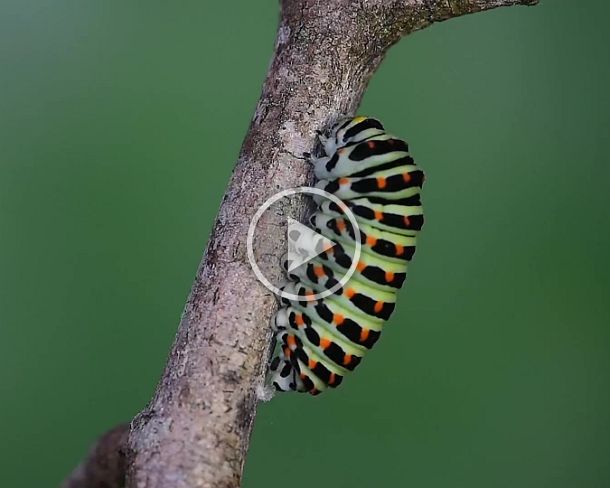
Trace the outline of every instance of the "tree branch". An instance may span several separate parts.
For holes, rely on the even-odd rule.
[[[535,4],[537,0],[283,0],[274,56],[254,116],[219,212],[207,250],[199,267],[164,373],[151,402],[132,422],[127,455],[127,486],[153,488],[238,487],[257,406],[257,389],[263,382],[271,333],[267,325],[276,308],[275,298],[257,281],[248,262],[245,242],[250,219],[256,210],[266,199],[279,190],[307,184],[310,178],[310,167],[299,155],[312,150],[316,130],[326,126],[340,114],[352,114],[357,107],[369,80],[389,48],[403,36],[437,21],[502,6]],[[257,242],[255,251],[267,269],[276,269],[276,278],[280,277],[279,261],[284,249],[282,217],[268,212],[264,216],[267,227],[276,230],[268,238]],[[86,486],[71,481],[64,488]],[[302,208],[294,207],[286,211],[301,212]],[[91,452],[95,456],[102,451],[97,447]]]
[[[91,449],[86,458],[71,474],[62,484],[60,488],[120,488],[124,486],[126,467],[125,455],[129,431],[129,424],[121,424],[100,437]]]

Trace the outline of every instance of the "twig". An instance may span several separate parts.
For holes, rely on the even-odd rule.
[[[276,307],[275,299],[256,279],[248,263],[245,243],[250,218],[264,200],[279,190],[307,184],[311,169],[299,156],[312,150],[315,130],[324,127],[340,114],[350,114],[355,111],[369,80],[389,48],[403,36],[441,20],[502,6],[535,4],[537,0],[281,0],[281,16],[274,55],[259,102],[222,204],[207,249],[197,273],[164,374],[148,407],[133,420],[128,442],[126,483],[128,487],[151,488],[238,488],[257,405],[256,387],[262,386],[270,336],[269,319]],[[279,260],[284,248],[282,220],[279,215],[267,215],[266,223],[273,234],[257,241],[256,254],[264,257],[266,269],[275,269],[279,279]],[[95,486],[69,481],[63,487]],[[296,207],[285,210],[299,213],[303,209]]]
[[[126,467],[125,455],[129,431],[129,424],[121,424],[100,437],[91,449],[86,458],[71,474],[63,483],[61,488],[119,488],[124,487]]]

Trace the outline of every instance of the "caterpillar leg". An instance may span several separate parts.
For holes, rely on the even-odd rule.
[[[281,258],[280,260],[280,264],[284,274],[288,279],[289,277],[288,268],[292,265],[292,261],[288,258],[288,253],[284,253]],[[289,247],[291,245],[290,241],[289,243]]]
[[[325,156],[318,157],[311,155],[309,159],[309,163],[315,167],[313,168],[325,167],[328,162],[332,158]]]
[[[284,307],[279,309],[277,313],[271,318],[271,327],[273,331],[277,332],[285,330],[289,327],[289,321],[287,309]]]
[[[326,147],[327,142],[329,138],[325,135],[323,131],[319,131],[316,131],[316,136],[317,140],[322,148]],[[306,152],[304,152],[302,156],[312,164],[315,164],[318,158],[312,155],[312,153]]]
[[[284,331],[278,331],[275,337],[275,348],[273,357],[270,364],[267,376],[267,384],[274,386],[276,390],[287,392],[288,391],[305,391],[305,388],[297,370],[286,353],[290,354],[290,350],[285,346],[285,336],[288,334]]]
[[[296,380],[297,378],[295,370],[288,360],[283,359],[279,356],[276,356],[270,366],[270,370],[267,383],[271,385],[277,390],[285,392],[292,391],[297,391]]]
[[[273,353],[267,375],[266,383],[273,386],[276,390],[283,391],[304,391],[305,388],[297,370],[290,359],[292,353],[287,345],[287,330],[290,326],[287,307],[281,307],[271,319],[271,326],[275,333],[273,339],[274,343],[273,348]]]

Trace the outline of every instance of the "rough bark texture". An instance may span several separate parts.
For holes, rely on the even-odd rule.
[[[239,486],[257,403],[257,388],[262,385],[270,340],[269,319],[276,309],[275,298],[256,279],[247,259],[246,238],[251,216],[264,201],[279,190],[307,184],[311,170],[301,154],[312,151],[316,130],[326,126],[341,114],[353,114],[370,79],[390,46],[407,34],[436,22],[469,13],[516,4],[536,4],[533,0],[283,0],[274,56],[250,127],[218,215],[216,224],[193,285],[165,371],[150,404],[132,422],[128,440],[126,486],[142,488],[190,488],[199,487],[234,488]],[[268,238],[257,240],[255,252],[279,276],[279,260],[284,248],[284,218],[267,211],[264,222],[269,232]],[[98,486],[122,486],[111,481],[123,478],[114,476],[105,484],[83,484],[74,475],[63,487]],[[113,438],[117,451],[124,446],[124,434]],[[83,466],[97,466],[90,458]],[[120,471],[124,464],[115,462],[114,467]],[[286,209],[298,214],[300,208]],[[91,454],[102,454],[98,448]],[[89,472],[81,466],[80,473]]]

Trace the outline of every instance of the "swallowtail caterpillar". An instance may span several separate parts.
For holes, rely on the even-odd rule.
[[[304,298],[299,301],[282,298],[280,308],[272,320],[275,337],[275,349],[271,360],[267,381],[280,391],[308,392],[313,395],[340,385],[345,375],[356,368],[366,353],[379,339],[383,326],[394,310],[397,293],[405,281],[408,265],[415,252],[416,238],[424,222],[420,197],[424,174],[415,164],[404,141],[386,132],[380,121],[366,117],[353,117],[336,122],[327,136],[319,136],[326,155],[312,159],[318,188],[335,195],[352,211],[359,226],[359,232],[355,230],[337,205],[327,200],[319,200],[317,211],[309,218],[312,229],[335,242],[335,246],[287,274],[290,282],[281,289]],[[343,287],[324,299],[310,300],[310,296],[335,285],[352,264],[356,239],[361,241],[361,253],[356,272]]]

